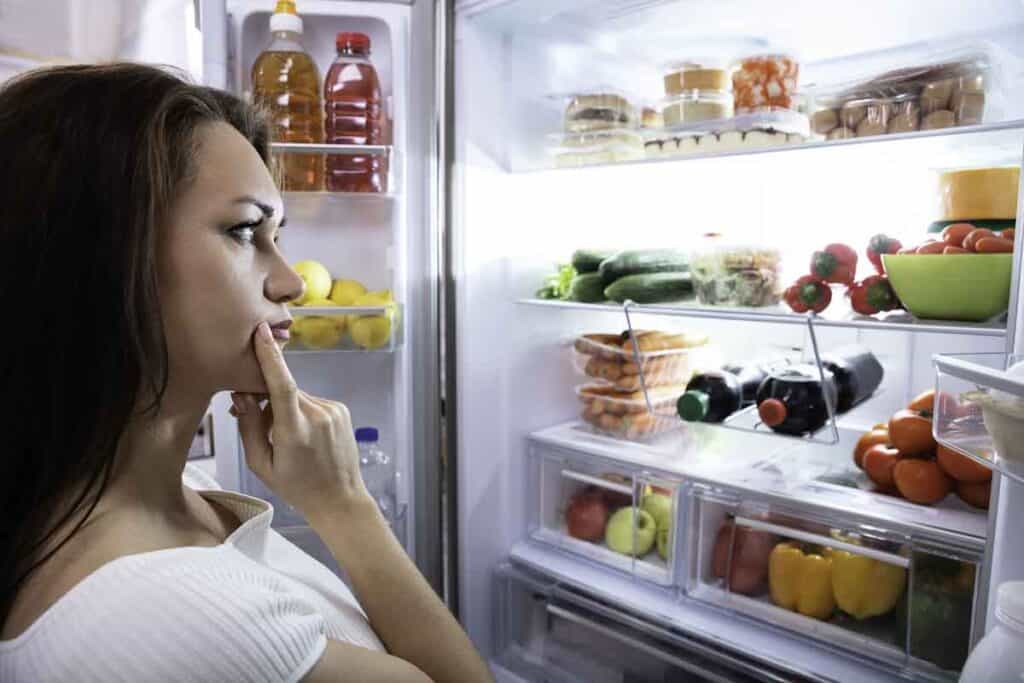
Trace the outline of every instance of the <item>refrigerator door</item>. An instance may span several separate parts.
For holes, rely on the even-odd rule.
[[[436,220],[439,182],[436,161],[435,10],[433,3],[343,2],[308,0],[299,6],[304,25],[302,41],[323,78],[335,56],[334,35],[341,31],[359,31],[369,35],[373,48],[371,59],[379,75],[390,131],[388,192],[376,195],[321,192],[284,192],[283,197],[290,224],[281,236],[280,247],[289,263],[311,258],[325,264],[334,279],[357,279],[370,290],[390,289],[400,315],[392,320],[390,340],[378,351],[353,350],[356,340],[344,340],[322,350],[310,350],[308,344],[293,344],[285,351],[291,369],[302,389],[349,406],[355,427],[373,426],[379,429],[381,449],[396,462],[399,475],[396,508],[401,521],[393,527],[417,565],[438,592],[443,588],[440,533],[438,294],[439,271]],[[268,22],[273,4],[259,0],[200,0],[204,82],[249,98],[252,88],[248,69],[270,39]],[[216,395],[212,405],[217,476],[223,486],[269,499],[275,505],[275,526],[315,557],[323,553],[319,540],[296,510],[274,496],[247,468],[235,421],[229,416],[230,395]],[[292,315],[300,322],[303,309],[292,308]]]

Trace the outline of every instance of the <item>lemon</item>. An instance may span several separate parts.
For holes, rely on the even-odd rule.
[[[303,280],[306,286],[303,295],[294,301],[299,305],[306,305],[310,300],[327,298],[330,292],[332,282],[330,273],[324,265],[314,260],[306,260],[295,263],[292,267]]]
[[[339,315],[316,316],[311,317],[321,317],[330,320],[339,327],[339,332],[344,332],[346,325],[346,320],[347,316],[343,314],[337,314]],[[334,301],[324,298],[326,299],[316,299],[309,301],[304,305],[307,307],[336,307],[337,305]]]
[[[353,305],[357,298],[367,293],[366,287],[357,281],[353,280],[338,279],[334,281],[329,298],[334,302],[333,305],[342,306],[348,306]]]
[[[387,344],[391,335],[391,322],[388,316],[362,316],[349,323],[349,332],[352,339],[358,346],[369,350],[381,348]]]
[[[291,330],[306,347],[316,349],[332,348],[338,345],[341,340],[344,327],[328,317],[322,316],[305,316],[296,319]]]

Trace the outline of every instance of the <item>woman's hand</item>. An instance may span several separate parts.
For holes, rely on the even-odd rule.
[[[368,500],[369,496],[360,474],[358,452],[348,411],[345,405],[310,395],[299,390],[284,360],[282,351],[272,337],[267,322],[262,322],[254,335],[253,345],[269,392],[269,402],[261,410],[254,394],[231,393],[248,466],[273,492],[310,520],[328,509]]]

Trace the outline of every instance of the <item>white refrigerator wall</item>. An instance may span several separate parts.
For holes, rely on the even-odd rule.
[[[739,240],[775,246],[783,252],[786,282],[804,273],[810,252],[837,240],[851,245],[861,254],[860,277],[872,268],[862,253],[870,236],[882,231],[910,243],[921,240],[936,215],[934,158],[956,159],[961,150],[944,157],[932,148],[910,146],[882,157],[876,149],[812,150],[773,155],[522,173],[508,172],[518,145],[529,147],[553,131],[534,128],[530,107],[551,107],[550,102],[517,97],[543,77],[565,47],[506,35],[486,22],[462,21],[457,25],[456,77],[456,229],[459,288],[458,348],[460,595],[464,620],[476,642],[489,645],[494,611],[491,570],[525,534],[528,499],[524,437],[532,431],[577,417],[578,406],[571,387],[583,381],[572,369],[570,338],[580,332],[617,332],[626,328],[622,314],[543,309],[515,304],[515,299],[532,297],[542,279],[577,248],[690,247],[704,232],[723,232]],[[886,377],[879,395],[844,417],[844,424],[862,429],[885,420],[914,395],[934,385],[931,355],[938,352],[1002,351],[1006,342],[1001,338],[818,328],[822,350],[855,341],[867,344],[885,365]],[[741,360],[790,349],[806,349],[806,334],[802,326],[655,317],[634,319],[636,327],[697,329],[708,333],[727,359]],[[1019,161],[1020,148],[1009,148],[1006,161]],[[778,442],[769,438],[765,448],[778,448]],[[594,53],[590,65],[600,64],[601,55]],[[539,137],[522,139],[523,130]]]

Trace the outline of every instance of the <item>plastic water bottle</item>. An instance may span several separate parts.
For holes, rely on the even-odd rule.
[[[1001,584],[997,591],[995,615],[995,625],[977,644],[968,659],[961,674],[960,683],[1020,681],[1024,678],[1024,581],[1013,581]]]
[[[379,433],[375,427],[364,427],[356,430],[355,435],[359,452],[361,473],[367,489],[378,505],[386,520],[393,526],[395,521],[396,489],[396,473],[394,461],[382,451],[379,445]]]

